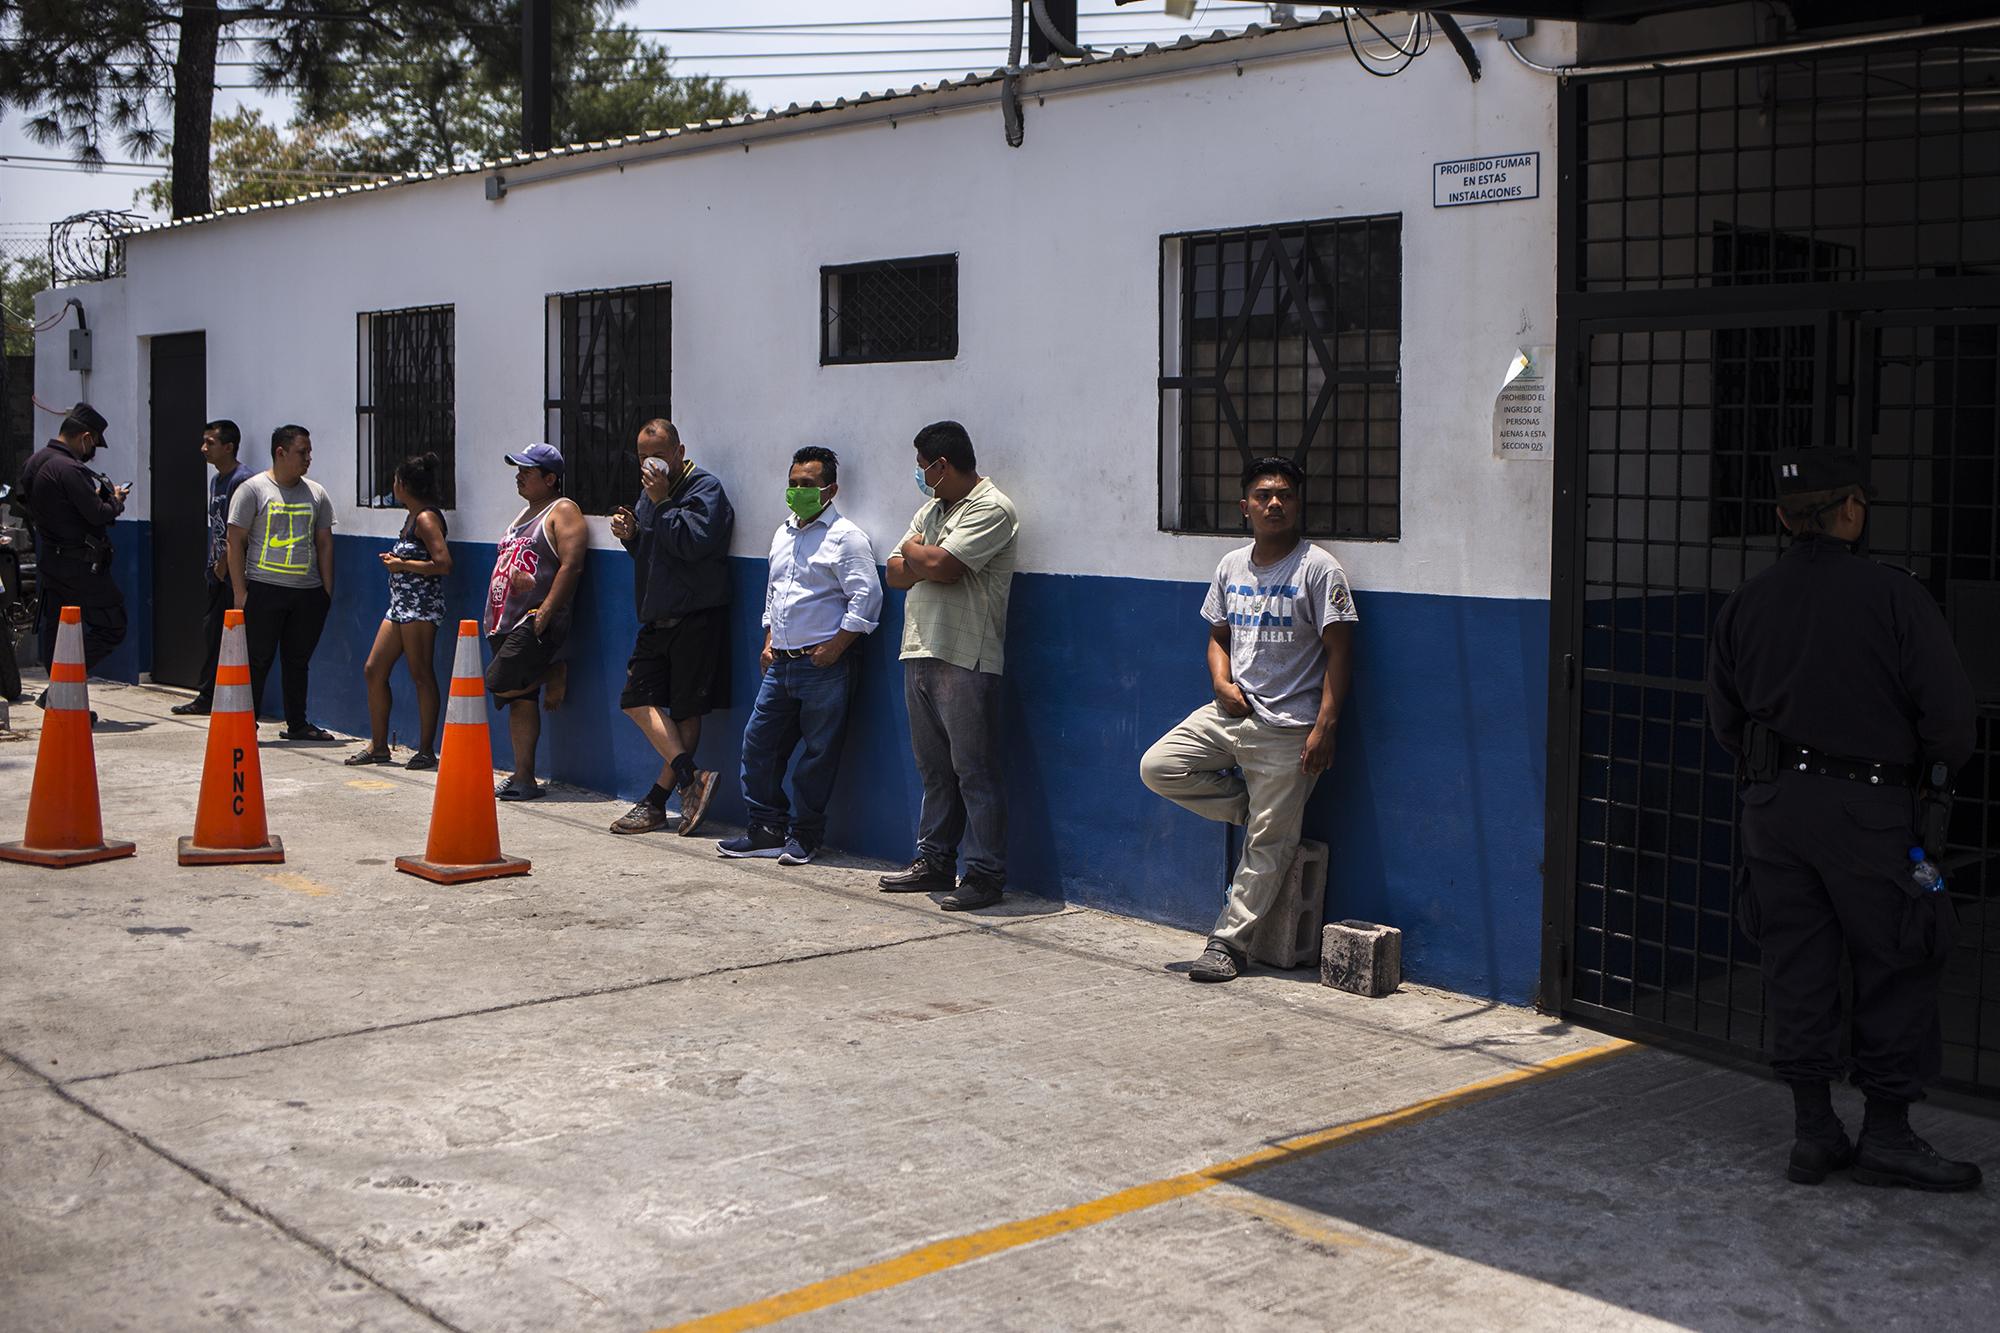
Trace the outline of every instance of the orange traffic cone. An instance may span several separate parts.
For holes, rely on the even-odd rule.
[[[0,860],[50,867],[68,867],[135,855],[134,843],[103,838],[86,680],[80,607],[64,606],[61,610],[24,840],[0,845]]]
[[[253,711],[243,611],[226,609],[194,835],[178,839],[178,860],[181,865],[279,863],[285,860],[281,839],[268,834],[255,720]]]
[[[436,883],[453,884],[529,873],[530,861],[503,855],[500,850],[478,622],[464,619],[460,627],[448,702],[427,849],[423,857],[397,857],[396,868]]]

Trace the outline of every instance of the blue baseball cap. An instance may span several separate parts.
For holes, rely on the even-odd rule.
[[[563,456],[559,450],[547,443],[535,443],[518,452],[505,455],[505,461],[516,466],[534,467],[560,474],[564,472],[565,465]]]

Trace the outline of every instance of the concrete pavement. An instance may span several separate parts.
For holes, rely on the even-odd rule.
[[[604,834],[623,803],[576,790],[500,812],[505,850],[534,859],[533,876],[447,890],[393,872],[390,861],[423,845],[431,776],[338,764],[348,747],[267,746],[263,765],[284,867],[177,868],[172,846],[191,826],[204,729],[168,714],[169,692],[93,684],[107,832],[139,841],[138,859],[58,873],[0,866],[0,1323],[10,1329],[654,1329],[706,1318],[705,1327],[1104,1329],[1179,1327],[1981,1327],[2000,1297],[1996,1192],[1948,1198],[1782,1182],[1788,1100],[1772,1084],[1509,1009],[1413,988],[1378,1002],[1332,993],[1301,972],[1197,988],[1170,969],[1200,949],[1190,934],[1027,897],[965,917],[873,889],[874,865],[718,861],[711,841]],[[1928,1110],[1921,1122],[1941,1148],[2000,1165],[2000,1124]],[[14,837],[25,807],[32,743],[0,741],[0,832]]]

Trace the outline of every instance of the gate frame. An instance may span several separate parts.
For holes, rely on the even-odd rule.
[[[1590,292],[1578,290],[1579,192],[1577,170],[1579,83],[1590,74],[1582,70],[1561,82],[1557,96],[1557,295],[1549,677],[1542,952],[1537,1009],[1619,1035],[1643,1038],[1741,1067],[1763,1069],[1762,1059],[1731,1042],[1592,1007],[1586,1015],[1575,1012],[1570,977],[1575,901],[1581,732],[1580,691],[1588,445],[1584,407],[1587,338],[1605,327],[1657,329],[1816,321],[1833,328],[1842,317],[1852,320],[1857,339],[1890,316],[1923,316],[1934,322],[1954,322],[1950,312],[2000,309],[2000,276],[1931,278]],[[1837,390],[1836,338],[1821,336],[1823,364],[1816,411],[1824,411]],[[1932,1096],[1991,1112],[1989,1100],[1940,1088]],[[1848,406],[1858,425],[1867,387],[1856,382]],[[1773,48],[1764,58],[1785,59],[1783,48]],[[1654,71],[1608,77],[1654,77]]]

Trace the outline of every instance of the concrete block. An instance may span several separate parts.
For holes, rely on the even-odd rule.
[[[1301,840],[1278,899],[1253,931],[1249,952],[1257,960],[1271,966],[1288,969],[1313,966],[1318,962],[1328,868],[1328,850],[1325,844],[1310,840]]]
[[[1368,997],[1381,997],[1392,993],[1400,986],[1401,934],[1399,929],[1365,922],[1350,920],[1327,924],[1324,928],[1320,978],[1325,985]]]

